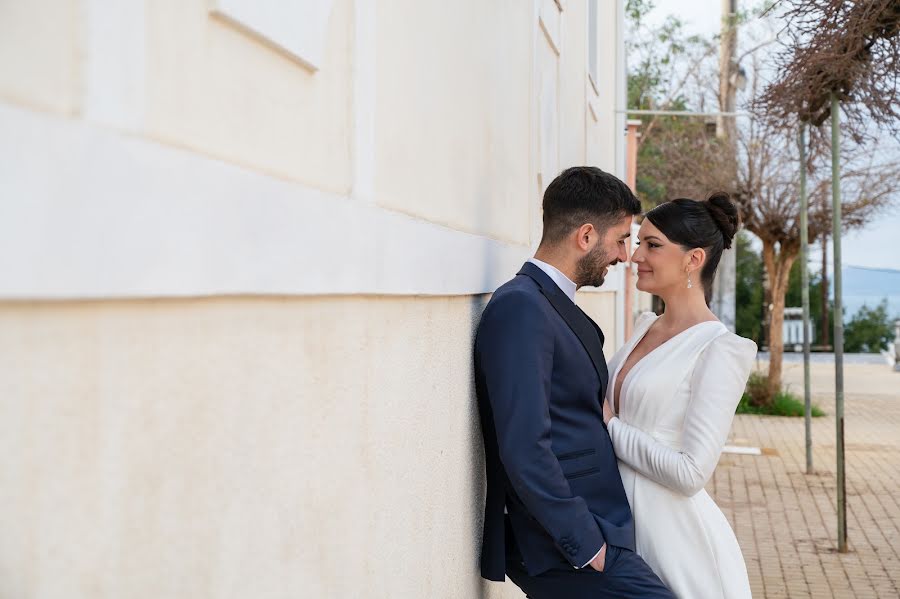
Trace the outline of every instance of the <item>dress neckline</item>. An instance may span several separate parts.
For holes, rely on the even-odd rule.
[[[706,324],[716,324],[724,326],[719,320],[714,320],[702,321],[686,328],[667,339],[657,346],[634,363],[630,369],[626,374],[619,389],[619,394],[616,393],[617,381],[620,371],[626,363],[631,354],[660,316],[657,314],[640,334],[634,336],[630,342],[630,347],[618,365],[612,378],[612,406],[616,408],[618,399],[618,416],[621,412],[621,400],[620,395],[621,391],[625,389],[626,384],[631,376],[645,360],[655,353],[655,352],[686,333]]]

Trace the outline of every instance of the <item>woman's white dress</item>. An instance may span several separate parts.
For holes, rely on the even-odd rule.
[[[611,420],[608,428],[619,462],[620,472],[634,516],[637,551],[674,593],[682,599],[751,598],[746,566],[736,538],[727,519],[704,489],[715,468],[730,431],[734,413],[752,367],[757,350],[755,343],[730,332],[719,321],[701,322],[666,341],[637,362],[625,376],[621,389],[618,417]],[[620,368],[657,317],[653,312],[640,315],[632,338],[611,358],[607,398],[612,399]]]

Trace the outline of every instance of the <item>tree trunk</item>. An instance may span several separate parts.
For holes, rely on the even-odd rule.
[[[760,275],[762,279],[763,293],[763,299],[761,309],[760,320],[762,324],[762,345],[769,348],[770,342],[769,328],[770,324],[771,288],[768,272],[764,264],[762,264]]]
[[[781,391],[782,380],[784,343],[783,338],[783,328],[785,299],[791,267],[797,256],[797,251],[782,248],[777,251],[774,242],[763,240],[763,258],[770,285],[771,295],[771,309],[769,313],[769,362],[767,403],[771,405],[777,393]]]

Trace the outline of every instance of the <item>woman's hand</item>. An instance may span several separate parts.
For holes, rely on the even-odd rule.
[[[603,418],[604,424],[608,425],[609,421],[616,415],[613,412],[608,400],[604,399],[603,403]]]

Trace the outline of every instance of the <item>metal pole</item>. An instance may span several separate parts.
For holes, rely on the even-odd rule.
[[[625,278],[624,282],[625,292],[625,302],[624,339],[630,339],[633,327],[635,312],[635,295],[636,290],[634,281],[635,277],[634,271],[635,265],[631,262],[632,248],[630,240],[626,244],[626,253],[628,260],[625,265]],[[626,120],[627,129],[626,144],[626,182],[636,196],[637,193],[636,178],[639,132],[639,128],[642,124],[642,120]]]
[[[616,110],[616,114],[622,114],[644,116],[669,116],[692,117],[718,117],[722,116],[733,117],[753,117],[752,113],[744,111],[724,112],[720,111],[706,112],[699,112],[679,110],[657,110],[635,109],[628,109],[624,110]]]
[[[836,401],[837,491],[838,531],[838,552],[847,553],[846,492],[844,442],[844,404],[843,347],[842,281],[841,258],[841,212],[839,148],[840,137],[839,126],[839,104],[836,96],[832,91],[831,96],[832,169],[832,183],[833,227],[832,231],[833,249],[834,311],[834,338]]]
[[[811,433],[811,399],[810,376],[810,316],[808,256],[808,207],[806,169],[806,124],[801,122],[799,135],[800,169],[800,218],[801,266],[801,290],[803,317],[803,342],[805,426],[806,474],[813,474],[812,440]]]
[[[735,59],[737,46],[737,0],[720,0],[722,13],[720,27],[719,52],[719,75],[718,100],[721,113],[716,117],[716,137],[723,143],[725,151],[731,156],[737,156],[736,119],[725,115],[735,111],[739,70]],[[736,329],[736,249],[729,249],[722,253],[715,279],[713,283],[711,301],[709,307],[722,323],[733,333]],[[731,186],[737,189],[737,163],[735,162],[723,174]]]

